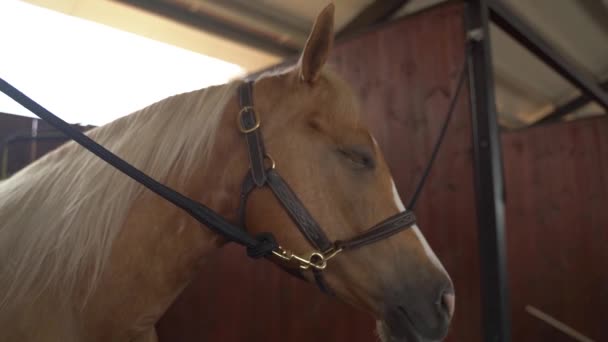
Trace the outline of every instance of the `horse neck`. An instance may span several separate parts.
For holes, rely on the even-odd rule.
[[[120,312],[112,321],[124,323],[127,330],[131,324],[141,325],[141,318],[156,322],[180,292],[192,279],[211,253],[224,243],[224,239],[210,231],[180,209],[149,191],[145,191],[132,207],[115,242],[106,268],[97,289],[87,303],[87,321],[92,331],[104,331],[106,327],[95,326],[100,322],[106,322],[107,312]],[[167,180],[167,185],[185,184],[178,188],[182,193],[204,204],[229,220],[235,220],[239,202],[240,184],[247,169],[247,159],[245,142],[235,126],[235,116],[239,109],[234,98],[226,105],[208,161],[188,170],[186,179],[180,179],[184,174],[179,163],[175,165]],[[124,305],[124,295],[140,297],[136,300],[130,300],[128,306]]]
[[[211,124],[214,128],[213,141],[201,146],[183,145],[179,154],[186,157],[174,158],[167,174],[162,176],[161,182],[188,197],[204,204],[229,220],[234,219],[238,208],[240,184],[247,169],[247,158],[244,142],[235,124],[235,116],[239,109],[235,92],[231,92],[230,100],[225,101],[217,124]],[[207,240],[220,240],[222,239],[203,227],[193,218],[164,199],[146,190],[132,207],[127,216],[122,230],[126,233],[133,231],[132,227],[153,227],[159,237],[165,234],[179,234],[184,231],[197,231]],[[195,138],[203,128],[197,126],[198,120],[184,122],[183,125],[196,125],[183,130]],[[163,153],[147,151],[156,159],[162,159]],[[207,114],[194,111],[188,114],[195,116]],[[211,96],[207,96],[212,102],[219,98]],[[229,85],[227,89],[233,89],[235,85]]]
[[[40,307],[63,301],[77,305],[84,304],[88,324],[99,322],[123,322],[129,324],[144,317],[159,317],[195,273],[206,256],[224,242],[178,208],[117,172],[99,159],[72,143],[50,153],[11,178],[0,183],[0,194],[9,199],[0,205],[0,261],[14,263],[15,269],[0,269],[0,291],[11,295],[0,294],[0,325],[5,319],[36,321],[35,317],[18,315],[20,299],[41,294]],[[241,181],[247,169],[246,145],[236,127],[235,115],[238,111],[235,86],[227,88],[209,92],[199,92],[174,99],[175,107],[165,100],[138,113],[90,133],[93,138],[165,184],[202,203],[229,219],[235,219]],[[198,116],[216,112],[221,116],[217,124],[206,126]],[[212,149],[196,143],[197,137],[208,138],[210,127],[214,130]],[[108,313],[123,312],[114,319],[108,320]],[[140,300],[126,301],[125,296],[139,296]],[[202,102],[212,104],[211,108],[202,106]],[[74,293],[75,297],[66,297],[64,293]],[[2,312],[7,307],[15,310]]]

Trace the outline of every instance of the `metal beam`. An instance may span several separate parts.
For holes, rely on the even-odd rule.
[[[500,1],[496,0],[488,0],[488,4],[490,12],[491,20],[503,30],[563,77],[569,81],[584,93],[608,111],[608,94],[592,78],[585,76],[585,74],[560,54],[557,49],[552,46],[547,42],[532,28],[516,15]]]
[[[503,176],[502,157],[494,94],[494,84],[489,29],[489,12],[487,0],[467,0],[466,21],[467,33],[470,43],[468,58],[472,119],[474,165],[474,175],[478,229],[478,239],[480,264],[482,333],[484,342],[510,342],[510,317],[506,252]]]
[[[355,34],[364,29],[366,29],[373,25],[387,20],[402,7],[411,0],[377,0],[367,6],[354,18],[346,25],[342,29],[337,35],[337,40]]]
[[[124,3],[182,23],[198,29],[213,33],[228,39],[251,47],[269,53],[284,57],[289,56],[293,56],[299,52],[299,47],[293,46],[286,42],[282,42],[279,37],[273,37],[262,32],[256,31],[233,22],[226,21],[209,13],[205,13],[201,11],[193,12],[182,6],[178,3],[171,3],[159,0],[115,0]]]
[[[541,119],[532,125],[536,125],[559,121],[565,116],[581,108],[591,102],[593,100],[588,96],[583,94],[563,104],[556,108],[551,112]],[[605,82],[600,83],[600,87],[606,91],[608,91],[608,81],[603,81]]]

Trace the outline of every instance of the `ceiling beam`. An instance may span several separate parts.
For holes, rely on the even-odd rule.
[[[223,37],[227,39],[277,56],[284,59],[282,66],[297,61],[301,47],[295,46],[292,42],[273,36],[271,32],[267,32],[242,25],[235,21],[227,20],[201,8],[194,10],[182,4],[165,0],[114,0],[114,1],[129,5],[210,33]],[[387,20],[411,0],[376,0],[365,8],[336,34],[336,41],[357,33],[371,26]],[[253,72],[257,74],[276,67],[276,66]]]
[[[490,12],[490,16],[493,22],[552,69],[574,85],[584,94],[590,97],[606,110],[608,110],[608,93],[598,85],[596,81],[587,75],[561,55],[558,50],[546,41],[529,25],[522,20],[505,5],[503,1],[493,0],[488,0]]]
[[[235,22],[230,22],[201,10],[193,11],[181,5],[177,2],[170,2],[159,0],[115,0],[156,14],[179,22],[189,26],[215,34],[232,41],[272,54],[283,57],[290,56],[299,53],[299,48],[281,40],[267,33],[255,30],[249,27],[245,27]]]
[[[363,9],[359,14],[346,25],[342,29],[337,35],[337,39],[341,39],[344,37],[352,35],[373,25],[387,20],[402,7],[411,0],[376,0]]]
[[[534,125],[555,122],[561,120],[565,116],[572,113],[590,103],[592,100],[588,95],[583,94],[557,107],[541,119],[537,121]],[[600,87],[606,91],[608,91],[608,80],[600,83]]]

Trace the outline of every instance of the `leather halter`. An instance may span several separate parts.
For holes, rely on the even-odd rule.
[[[241,109],[238,114],[238,126],[247,139],[251,169],[243,182],[239,217],[243,223],[239,226],[229,221],[205,205],[187,197],[157,181],[97,143],[55,115],[4,80],[0,77],[0,90],[14,100],[116,169],[183,210],[206,227],[230,241],[246,247],[248,255],[253,258],[267,257],[273,254],[277,259],[296,267],[287,267],[280,265],[290,273],[303,278],[301,271],[311,269],[319,287],[323,292],[332,293],[324,279],[322,271],[326,268],[329,261],[341,252],[358,248],[389,237],[412,226],[417,220],[410,210],[392,216],[354,237],[347,240],[331,242],[294,193],[276,171],[275,163],[265,151],[259,127],[261,123],[253,107],[252,82],[246,82],[238,88]],[[248,196],[253,190],[267,185],[278,199],[298,228],[315,250],[307,258],[297,255],[279,245],[270,233],[263,233],[253,236],[243,229],[246,203]],[[466,61],[465,57],[455,92],[453,96],[443,125],[429,160],[408,207],[413,209],[442,143],[459,95],[466,78]],[[264,160],[272,162],[270,168],[265,166]]]
[[[305,257],[299,256],[280,245],[273,253],[277,259],[298,267],[287,269],[292,274],[311,269],[319,288],[325,293],[333,294],[323,276],[322,272],[327,266],[328,261],[344,251],[358,248],[385,239],[410,227],[416,223],[416,218],[413,212],[409,210],[399,213],[388,218],[358,235],[347,240],[331,242],[322,229],[288,185],[278,173],[275,162],[265,151],[260,127],[261,121],[255,110],[253,102],[253,81],[247,81],[239,86],[238,92],[241,109],[238,114],[237,123],[247,142],[250,164],[250,170],[243,181],[239,211],[240,224],[245,228],[245,214],[246,203],[249,195],[254,189],[268,186],[302,234],[315,250]],[[271,167],[266,166],[265,160],[271,161]]]

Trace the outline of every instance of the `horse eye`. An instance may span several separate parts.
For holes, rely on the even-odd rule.
[[[338,150],[342,156],[350,162],[357,168],[373,169],[375,167],[375,163],[372,157],[367,153],[363,151],[356,149],[352,149],[342,148]]]

